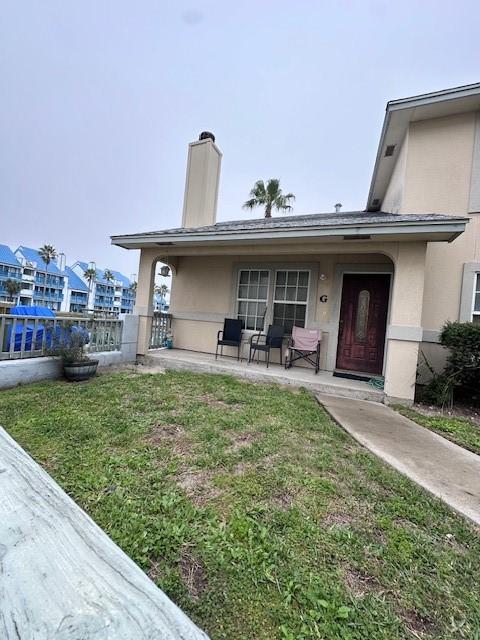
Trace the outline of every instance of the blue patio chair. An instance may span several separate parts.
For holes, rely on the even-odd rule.
[[[223,356],[223,346],[237,347],[237,360],[240,360],[240,352],[243,328],[243,320],[226,318],[224,321],[224,326],[223,330],[219,330],[217,336],[217,341],[215,357],[217,360],[218,354],[218,347],[221,346],[221,351],[220,355]]]

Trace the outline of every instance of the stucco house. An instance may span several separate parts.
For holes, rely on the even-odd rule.
[[[480,83],[388,102],[365,211],[357,211],[216,222],[218,189],[222,153],[208,133],[189,145],[184,206],[180,228],[111,237],[114,245],[141,251],[135,312],[140,316],[138,354],[147,353],[150,333],[155,268],[158,261],[170,265],[173,275],[170,309],[176,348],[212,353],[225,316],[243,318],[247,335],[275,323],[320,328],[322,332],[321,368],[340,376],[384,376],[386,401],[412,402],[420,354],[424,353],[432,363],[441,366],[444,353],[437,340],[445,320],[480,321]]]

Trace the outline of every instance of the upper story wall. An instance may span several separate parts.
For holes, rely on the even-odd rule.
[[[472,168],[475,147],[480,145],[480,134],[476,131],[480,121],[476,113],[471,112],[440,118],[412,122],[403,143],[382,204],[382,210],[398,213],[438,213],[465,214],[472,210],[470,204],[472,188],[475,195],[478,193],[480,205],[480,149],[472,177]]]
[[[388,187],[386,191],[382,206],[383,211],[394,213],[399,213],[401,212],[404,199],[406,171],[408,150],[408,140],[409,136],[408,131],[402,144]]]
[[[473,214],[465,232],[452,243],[430,243],[428,247],[422,323],[426,330],[438,331],[447,319],[453,321],[460,319],[462,296],[470,297],[469,291],[462,293],[462,282],[465,263],[480,262],[480,214],[476,213],[480,211],[480,119],[477,113],[471,112],[440,118],[412,122],[399,154],[382,206],[383,210],[399,213],[441,213],[459,215]]]
[[[418,213],[450,213],[455,214],[468,213],[469,205],[476,118],[475,113],[466,113],[447,117],[410,123],[408,152],[406,168],[404,200],[402,206],[402,212],[414,211]]]

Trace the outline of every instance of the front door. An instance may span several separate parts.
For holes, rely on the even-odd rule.
[[[390,274],[345,274],[343,278],[343,284],[339,326],[339,333],[336,365],[338,369],[375,374],[382,374],[385,338],[390,284]]]

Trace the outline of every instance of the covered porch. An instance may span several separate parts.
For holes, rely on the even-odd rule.
[[[366,383],[373,378],[383,378],[385,401],[411,403],[414,398],[419,348],[423,338],[422,317],[426,251],[429,242],[451,242],[464,228],[466,222],[447,216],[393,214],[356,212],[339,216],[319,215],[223,223],[197,228],[185,228],[113,238],[114,243],[124,247],[141,249],[135,312],[139,317],[138,356],[148,356],[152,329],[154,279],[158,263],[168,264],[172,271],[170,310],[174,346],[182,350],[207,354],[215,353],[218,331],[222,329],[226,318],[240,318],[244,324],[243,340],[247,343],[253,334],[267,331],[269,325],[284,326],[286,340],[295,326],[321,330],[320,375],[330,382],[340,376]],[[236,355],[232,349],[225,348],[226,355]],[[296,369],[292,376],[302,376]]]
[[[342,390],[341,376],[359,376],[359,380],[346,379],[342,384],[366,391],[361,397],[372,396],[372,386],[367,384],[371,378],[384,378],[386,395],[391,401],[413,401],[418,353],[423,334],[421,323],[426,242],[392,243],[354,242],[346,246],[332,243],[309,245],[278,244],[266,247],[236,247],[234,256],[226,247],[204,247],[182,251],[182,255],[159,255],[157,250],[142,250],[136,311],[140,316],[139,355],[148,356],[152,328],[151,305],[140,303],[150,301],[157,261],[168,264],[172,268],[171,321],[174,347],[189,352],[190,362],[199,363],[192,353],[215,354],[218,330],[222,330],[225,318],[241,318],[244,322],[242,357],[247,360],[250,339],[253,334],[267,331],[270,324],[285,326],[287,341],[293,325],[321,329],[320,371],[318,375],[300,365],[290,372],[279,369],[286,382],[306,376],[305,383],[313,376],[328,384],[331,392]],[[240,366],[247,377],[266,369],[264,364],[248,368],[244,362]],[[225,347],[225,356],[236,356],[236,349]],[[273,349],[273,362],[279,364],[279,351]],[[238,367],[233,361],[229,366],[232,372]],[[373,393],[377,400],[385,395]],[[182,360],[177,351],[176,362]],[[213,359],[209,355],[203,365]]]
[[[168,370],[184,370],[202,373],[209,373],[226,374],[253,381],[268,383],[274,383],[297,387],[304,387],[316,393],[321,393],[343,397],[379,402],[383,402],[385,392],[364,381],[348,379],[334,376],[332,372],[322,371],[315,375],[314,370],[306,367],[294,367],[290,369],[286,369],[278,364],[271,364],[268,369],[263,362],[258,363],[255,361],[249,364],[247,358],[239,361],[232,357],[220,357],[216,360],[214,354],[176,349],[163,349],[149,350],[145,360],[148,365],[157,365]]]

